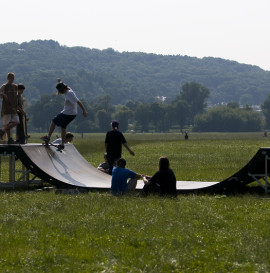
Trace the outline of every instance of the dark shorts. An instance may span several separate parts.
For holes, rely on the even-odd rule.
[[[55,117],[54,117],[52,121],[58,126],[62,128],[66,129],[67,125],[74,119],[75,119],[76,115],[66,115],[61,113],[59,114]]]

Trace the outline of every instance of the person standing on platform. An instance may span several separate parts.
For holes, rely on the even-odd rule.
[[[27,137],[26,126],[26,114],[24,110],[24,106],[23,99],[22,95],[25,89],[25,87],[24,85],[20,83],[17,87],[18,89],[18,106],[20,110],[18,112],[19,120],[21,122],[17,125],[16,130],[16,143],[21,144],[25,144],[26,142]]]
[[[11,129],[16,126],[20,123],[19,117],[17,111],[21,111],[20,110],[18,106],[18,99],[17,95],[18,91],[17,86],[18,85],[14,84],[15,74],[11,72],[7,74],[7,83],[3,84],[0,89],[0,95],[3,99],[2,104],[1,114],[2,120],[2,127],[0,130],[0,139],[3,139],[4,134],[7,133],[8,139],[8,144],[14,144],[15,142],[12,138],[11,133]]]

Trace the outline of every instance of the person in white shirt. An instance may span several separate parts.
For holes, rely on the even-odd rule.
[[[64,110],[60,111],[62,112],[52,119],[49,130],[48,134],[45,136],[41,137],[41,141],[42,140],[46,142],[50,142],[50,139],[53,132],[55,128],[55,126],[57,126],[61,127],[61,137],[62,141],[60,145],[59,143],[58,149],[60,150],[64,149],[64,147],[66,136],[66,128],[69,123],[73,120],[74,120],[77,115],[77,105],[79,105],[83,112],[84,117],[86,117],[87,113],[83,105],[74,92],[70,87],[62,82],[61,79],[58,79],[58,83],[56,86],[57,91],[58,89],[58,94],[64,94],[65,96]]]

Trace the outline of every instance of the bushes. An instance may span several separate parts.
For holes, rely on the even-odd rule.
[[[232,108],[228,106],[222,106],[216,107],[211,109],[207,112],[199,116],[196,116],[194,124],[194,131],[200,131],[205,132],[209,131],[224,132],[251,132],[260,131],[262,128],[262,120],[259,114],[248,107],[244,108]]]

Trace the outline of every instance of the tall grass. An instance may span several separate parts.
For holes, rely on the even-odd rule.
[[[112,196],[108,193],[91,193],[83,195],[56,195],[52,192],[10,192],[0,191],[0,272],[270,272],[269,234],[270,226],[270,200],[267,195],[249,194],[230,196],[200,195],[178,195],[177,199],[163,198],[151,196],[147,198],[128,196],[120,198]],[[181,134],[146,134],[126,135],[129,144],[135,152],[135,158],[124,151],[123,156],[127,158],[129,168],[142,173],[152,174],[157,168],[158,158],[162,155],[168,155],[178,180],[218,181],[231,175],[249,161],[259,147],[268,146],[268,139],[259,134],[192,134],[187,142]],[[94,165],[98,165],[103,159],[104,147],[104,134],[84,135],[84,139],[76,136],[74,143],[80,152]]]

